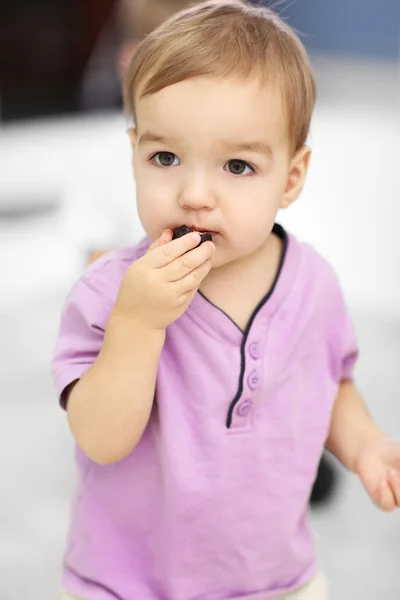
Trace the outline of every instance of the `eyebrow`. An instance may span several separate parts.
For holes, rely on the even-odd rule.
[[[149,131],[145,131],[141,136],[140,134],[138,143],[140,144],[151,143],[160,143],[166,145],[167,145],[168,141],[174,141],[172,140],[160,135],[158,135]]]
[[[271,147],[267,143],[260,141],[251,141],[247,142],[240,142],[236,143],[228,142],[224,142],[223,146],[230,150],[239,152],[243,151],[247,151],[255,153],[263,154],[271,158],[273,157],[273,153]]]
[[[267,143],[260,141],[248,141],[240,142],[222,141],[221,146],[231,151],[242,152],[244,151],[262,154],[266,155],[269,159],[273,157],[273,152],[271,148]],[[139,136],[139,144],[154,143],[166,144],[177,141],[173,138],[167,138],[161,135],[159,135],[150,131],[147,131]]]

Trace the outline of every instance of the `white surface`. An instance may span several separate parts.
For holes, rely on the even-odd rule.
[[[0,221],[0,267],[3,273],[1,305],[7,306],[21,296],[34,296],[38,290],[53,289],[56,282],[68,288],[82,268],[88,252],[92,249],[126,244],[141,237],[143,231],[136,215],[134,182],[130,167],[130,148],[124,120],[120,115],[106,114],[93,117],[81,117],[21,124],[0,129],[0,209],[9,208],[18,211],[18,207],[28,207],[44,200],[58,208],[52,214],[11,221]]]

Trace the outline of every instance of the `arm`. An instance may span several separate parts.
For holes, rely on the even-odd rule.
[[[324,287],[328,292],[325,304],[330,310],[330,342],[332,373],[336,381],[341,381],[331,416],[330,428],[326,442],[326,446],[348,469],[357,474],[373,502],[383,510],[388,511],[400,505],[400,443],[386,435],[374,422],[351,379],[354,365],[358,354],[357,343],[353,325],[349,315],[337,280],[333,279],[333,285]]]
[[[70,428],[79,446],[93,460],[101,464],[109,464],[119,461],[132,452],[140,439],[149,419],[153,403],[158,363],[165,338],[165,330],[148,329],[133,320],[111,314],[105,333],[104,343],[96,360],[69,392],[67,408]]]
[[[351,381],[342,381],[339,388],[339,392],[336,399],[332,413],[330,429],[326,444],[326,448],[330,451],[351,471],[357,472],[357,461],[363,448],[372,443],[386,437],[385,435],[373,421],[360,395],[354,385]]]
[[[166,328],[183,314],[204,278],[211,269],[211,257],[215,247],[210,241],[199,246],[200,237],[197,232],[172,241],[172,230],[167,230],[149,249],[146,254],[128,267],[123,276],[116,300],[104,329],[104,336],[99,345],[86,344],[86,356],[78,356],[78,363],[93,357],[89,367],[65,393],[70,428],[78,444],[88,457],[101,464],[110,464],[121,460],[130,454],[138,443],[148,422],[153,404],[158,365],[166,334]],[[83,320],[78,309],[76,317],[70,320],[66,338],[68,347],[60,347],[55,367],[60,387],[63,379],[60,373],[65,363],[76,361],[75,351],[71,350],[88,335],[82,334],[82,324],[90,318],[92,337],[95,315],[87,314]],[[73,382],[78,377],[71,377],[68,383]],[[99,326],[93,330],[99,335]],[[67,318],[71,310],[66,310]]]
[[[149,418],[155,390],[156,371],[164,336],[162,331],[158,340],[152,331],[144,332],[138,324],[110,318],[106,330],[102,348],[97,359],[80,380],[73,382],[66,390],[66,403],[70,428],[78,444],[94,461],[104,464],[115,462],[123,458],[134,447],[141,436]],[[106,251],[93,251],[89,259],[89,264],[103,256]],[[132,389],[141,402],[126,401],[132,394]],[[104,395],[113,397],[114,401],[111,405],[104,400]],[[117,439],[109,438],[115,430],[120,433]],[[94,441],[96,438],[103,441],[99,448]],[[134,363],[139,367],[136,372],[130,368]],[[120,382],[118,386],[113,385],[113,381]],[[115,411],[116,405],[120,409]]]

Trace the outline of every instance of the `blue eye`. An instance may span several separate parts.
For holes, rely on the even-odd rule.
[[[239,176],[248,175],[255,172],[254,168],[246,162],[242,160],[236,159],[231,159],[227,164],[229,172],[235,175]]]
[[[153,155],[151,160],[155,162],[158,166],[163,167],[177,166],[180,164],[179,161],[178,156],[177,158],[175,154],[168,152],[159,152],[154,155]]]

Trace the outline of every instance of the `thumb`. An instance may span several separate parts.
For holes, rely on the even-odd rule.
[[[149,248],[147,252],[148,254],[157,248],[171,241],[173,233],[171,229],[166,229],[159,238],[154,241]]]
[[[379,485],[375,493],[373,498],[378,507],[387,512],[393,510],[396,506],[396,501],[394,497],[393,492],[387,480],[382,480]]]

